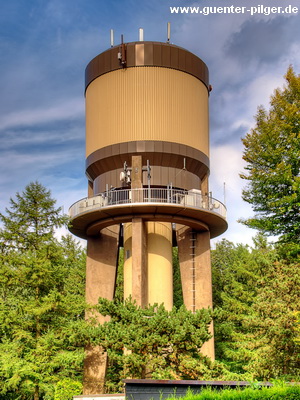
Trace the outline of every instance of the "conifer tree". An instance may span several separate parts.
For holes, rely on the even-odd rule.
[[[223,239],[212,252],[213,297],[214,308],[215,312],[214,322],[215,334],[216,358],[224,363],[231,372],[241,374],[245,373],[244,367],[250,359],[249,351],[247,348],[249,328],[247,324],[253,313],[253,306],[257,293],[257,282],[260,277],[260,272],[266,264],[266,260],[263,260],[259,249],[252,252],[248,246],[240,244],[235,245],[227,240]]]
[[[214,321],[216,350],[216,356],[218,360],[224,362],[227,368],[235,374],[230,379],[265,380],[275,378],[293,380],[299,379],[300,351],[298,338],[299,330],[298,312],[300,305],[300,293],[299,264],[296,257],[294,261],[282,259],[279,250],[267,244],[266,238],[259,235],[254,239],[254,248],[242,245],[235,245],[225,240],[219,243],[212,253],[212,260],[215,313]]]
[[[143,308],[139,307],[130,299],[125,300],[125,303],[100,299],[97,309],[104,316],[110,316],[110,321],[100,325],[96,325],[93,330],[89,330],[89,339],[92,345],[99,345],[108,353],[109,364],[106,387],[110,393],[122,388],[122,380],[129,376],[133,378],[143,379],[147,378],[160,379],[213,379],[217,377],[222,377],[223,369],[220,364],[211,362],[208,358],[202,355],[200,350],[203,343],[211,337],[208,330],[211,319],[210,311],[203,309],[192,313],[183,306],[178,309],[174,307],[171,311],[167,311],[162,304],[150,306]]]
[[[248,329],[252,334],[248,346],[252,354],[247,370],[251,372],[254,378],[262,380],[278,378],[289,380],[299,380],[300,376],[300,343],[296,340],[299,336],[298,328],[297,313],[300,309],[300,287],[299,262],[287,262],[284,260],[277,260],[270,265],[264,272],[257,284],[258,291],[257,296],[253,305],[253,313]]]
[[[11,208],[6,210],[6,215],[0,215],[3,225],[0,234],[0,394],[5,397],[18,396],[22,399],[32,399],[37,400],[43,395],[53,395],[55,383],[64,378],[80,378],[82,369],[83,345],[72,340],[73,325],[84,317],[84,253],[70,237],[63,238],[60,242],[54,236],[55,228],[62,226],[67,220],[59,208],[55,208],[55,200],[51,199],[51,194],[39,182],[29,184],[21,194],[17,193],[15,200],[11,199]]]

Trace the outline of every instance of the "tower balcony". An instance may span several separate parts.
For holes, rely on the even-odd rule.
[[[132,218],[137,217],[150,221],[160,221],[180,224],[189,226],[198,231],[210,231],[211,239],[225,232],[227,228],[226,213],[226,208],[224,204],[209,195],[202,195],[200,190],[194,189],[188,191],[184,190],[169,188],[142,188],[140,189],[112,189],[95,196],[82,199],[76,202],[70,207],[69,212],[71,223],[69,230],[75,235],[85,239],[91,236],[95,236],[99,234],[100,230],[108,226],[122,223],[131,222]]]

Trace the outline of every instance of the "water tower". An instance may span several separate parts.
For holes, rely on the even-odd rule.
[[[208,68],[202,60],[191,52],[169,43],[143,41],[142,34],[139,41],[119,44],[96,56],[87,66],[85,80],[86,116],[86,175],[88,179],[88,196],[72,205],[70,211],[72,226],[69,230],[77,236],[87,240],[86,299],[88,303],[95,304],[101,296],[112,300],[114,296],[118,259],[119,247],[124,246],[124,297],[132,296],[140,306],[162,302],[168,310],[173,306],[172,246],[178,246],[179,259],[184,302],[188,310],[212,307],[212,290],[210,252],[210,239],[222,234],[227,228],[226,209],[221,202],[213,198],[209,190],[209,120],[208,101],[210,89]],[[97,348],[87,349],[85,364],[85,394],[101,392],[105,375],[106,359]],[[214,343],[212,339],[201,348],[203,353],[214,359]]]

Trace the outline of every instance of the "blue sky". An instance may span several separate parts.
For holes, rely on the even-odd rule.
[[[211,170],[210,187],[215,197],[223,201],[223,182],[226,182],[226,202],[228,210],[229,229],[219,240],[224,237],[236,243],[250,243],[255,232],[237,223],[237,219],[252,215],[251,207],[241,200],[241,191],[245,183],[238,176],[243,170],[241,138],[254,126],[254,116],[260,103],[268,108],[269,98],[275,88],[284,85],[283,77],[289,65],[293,65],[296,73],[300,74],[300,15],[276,14],[267,15],[257,14],[170,14],[170,6],[218,6],[222,5],[249,6],[300,6],[300,0],[201,0],[197,1],[181,0],[105,0],[12,0],[1,4],[0,27],[0,212],[4,212],[9,203],[9,198],[22,191],[29,182],[37,180],[50,189],[59,206],[63,206],[65,211],[75,201],[86,196],[87,182],[84,173],[85,155],[84,88],[84,68],[93,57],[110,47],[110,28],[114,29],[116,45],[120,40],[120,35],[124,34],[125,41],[138,41],[138,28],[144,27],[144,40],[166,41],[167,22],[171,22],[171,42],[195,53],[208,65],[213,89],[210,98]]]

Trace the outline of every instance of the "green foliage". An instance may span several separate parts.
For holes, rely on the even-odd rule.
[[[12,208],[6,212],[8,216],[0,215],[4,226],[0,233],[0,394],[8,397],[12,393],[17,393],[20,399],[33,398],[37,400],[41,395],[52,396],[56,381],[66,377],[75,378],[81,376],[83,356],[83,344],[71,339],[75,328],[84,319],[84,280],[85,254],[69,235],[59,241],[54,238],[54,229],[65,223],[66,219],[54,205],[55,201],[51,198],[50,193],[38,183],[30,183],[21,195],[17,194],[17,200],[11,200]]]
[[[120,302],[123,300],[124,296],[124,248],[120,248],[119,251],[118,266],[117,271],[116,284],[115,295],[115,299]]]
[[[6,209],[6,215],[0,214],[0,220],[3,224],[4,228],[1,232],[1,250],[6,254],[13,249],[16,250],[36,250],[40,248],[46,243],[50,243],[54,235],[55,228],[63,227],[69,219],[61,213],[61,208],[55,208],[56,201],[51,198],[51,193],[38,182],[33,182],[28,185],[22,193],[16,193],[16,199],[10,199],[10,209]]]
[[[178,247],[174,247],[173,250],[172,254],[173,260],[173,301],[174,307],[179,308],[184,304],[183,299],[182,284],[181,280],[180,269],[178,253]]]
[[[245,148],[243,157],[247,164],[246,169],[248,173],[240,176],[250,182],[243,192],[243,199],[252,205],[255,212],[255,217],[242,221],[247,225],[268,234],[281,236],[282,241],[297,243],[299,252],[300,238],[300,220],[299,216],[300,208],[300,119],[299,111],[300,107],[300,75],[296,75],[290,66],[285,77],[286,85],[284,89],[277,89],[271,99],[269,112],[260,107],[256,116],[256,127],[242,140]]]
[[[193,394],[190,390],[185,396],[180,399],[185,400],[298,400],[300,397],[300,386],[285,386],[279,387],[277,386],[268,388],[268,387],[251,388],[239,389],[226,389],[218,391],[207,389],[205,389],[199,393]],[[169,400],[173,400],[177,399],[177,397],[170,397]]]
[[[215,309],[214,318],[216,358],[224,362],[229,370],[235,373],[244,374],[244,368],[251,356],[250,352],[247,348],[249,328],[249,321],[252,317],[252,309],[257,293],[257,282],[263,269],[268,267],[270,263],[269,256],[264,255],[262,249],[255,249],[251,251],[249,247],[241,244],[236,245],[226,240],[222,240],[212,252],[213,299]],[[264,245],[263,238],[256,238],[257,244]]]
[[[214,319],[216,351],[217,359],[222,360],[231,373],[239,374],[231,379],[267,379],[284,377],[297,380],[300,366],[298,334],[299,323],[297,319],[297,312],[300,308],[299,294],[300,290],[299,263],[280,259],[277,249],[268,246],[264,238],[259,235],[254,240],[255,247],[251,249],[246,246],[235,245],[225,240],[219,243],[212,254],[213,281],[215,305]]]
[[[64,380],[58,382],[55,387],[55,391],[54,400],[72,400],[74,395],[75,396],[82,394],[82,383],[71,379],[62,379]]]
[[[284,377],[287,379],[292,379],[299,378],[300,364],[300,343],[297,343],[298,329],[297,312],[300,308],[300,286],[299,263],[287,263],[281,260],[273,263],[265,272],[258,283],[258,291],[256,300],[253,306],[253,316],[249,327],[253,332],[251,344],[252,351],[255,355],[246,369],[251,371],[254,378],[261,379],[266,379]]]
[[[91,319],[87,325],[84,319],[85,253],[70,236],[57,240],[54,235],[55,228],[63,225],[67,220],[56,207],[50,193],[38,183],[31,183],[15,200],[11,200],[11,209],[0,215],[3,227],[0,231],[0,400],[28,400],[68,398],[70,389],[73,396],[79,388],[82,377],[84,350],[85,345],[100,345],[108,354],[107,392],[115,392],[123,388],[122,379],[130,377],[134,378],[224,380],[282,379],[299,380],[300,361],[299,318],[300,300],[299,253],[294,237],[288,242],[273,247],[267,244],[266,238],[261,235],[255,236],[253,248],[224,240],[217,244],[212,256],[214,311],[200,310],[193,314],[183,306],[177,249],[173,249],[174,277],[174,309],[168,312],[162,305],[154,305],[142,309],[129,299],[123,304],[123,250],[119,255],[119,267],[115,302],[101,299],[96,309],[103,315],[110,317],[110,321],[102,325]],[[213,315],[214,321],[217,362],[213,363],[201,354],[201,345],[211,337],[207,330]]]
[[[98,310],[104,316],[110,316],[110,321],[95,327],[92,344],[102,346],[103,350],[107,351],[109,360],[109,369],[107,389],[113,391],[122,384],[121,380],[129,376],[134,378],[177,379],[195,379],[214,376],[220,374],[221,367],[212,363],[200,353],[200,347],[211,337],[207,330],[211,320],[210,312],[206,310],[198,310],[194,314],[183,307],[167,311],[163,305],[155,305],[144,308],[139,307],[129,299],[125,303],[113,302],[100,298]]]

